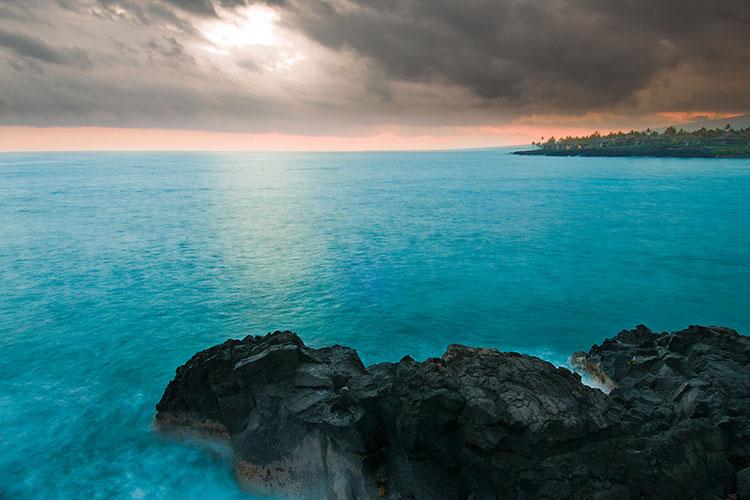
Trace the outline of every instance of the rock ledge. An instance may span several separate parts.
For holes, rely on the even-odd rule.
[[[292,332],[276,332],[260,337],[230,340],[201,352],[179,367],[157,407],[156,423],[164,430],[188,430],[228,439],[235,453],[238,478],[249,487],[296,498],[482,499],[595,498],[743,498],[750,486],[750,340],[727,328],[692,326],[680,332],[657,334],[640,325],[573,357],[573,363],[612,389],[609,394],[582,384],[580,375],[531,356],[452,344],[441,357],[418,362],[407,356],[397,363],[382,363],[365,368],[355,350],[338,345],[317,349],[309,348]]]

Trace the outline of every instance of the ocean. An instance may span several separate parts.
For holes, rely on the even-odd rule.
[[[486,346],[536,355],[564,366],[571,354],[642,322],[655,330],[677,330],[692,324],[719,324],[750,333],[750,160],[519,157],[500,149],[446,152],[370,153],[64,153],[0,154],[0,498],[249,498],[235,485],[230,457],[220,448],[165,439],[152,431],[154,408],[176,367],[200,350],[229,338],[292,329],[313,347],[337,343],[356,347],[365,363],[440,355],[451,342]]]

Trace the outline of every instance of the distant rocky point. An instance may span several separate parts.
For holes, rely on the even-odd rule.
[[[728,125],[724,128],[709,129],[703,128],[694,131],[678,130],[670,126],[661,134],[649,129],[645,131],[615,132],[605,135],[597,133],[582,137],[550,138],[545,142],[533,143],[536,149],[513,152],[518,155],[627,157],[637,156],[699,158],[750,158],[750,127],[742,129],[735,129]]]
[[[611,389],[609,394],[582,384],[580,375],[532,356],[451,344],[443,356],[418,362],[407,356],[397,363],[383,363],[365,367],[353,349],[336,345],[319,349],[307,348],[296,334],[287,331],[226,342],[199,353],[178,369],[157,407],[156,422],[161,430],[198,432],[228,440],[235,453],[238,478],[246,487],[295,498],[370,499],[540,499],[544,498],[637,499],[741,499],[750,498],[750,340],[727,328],[694,326],[678,332],[657,334],[640,325],[573,357],[573,363]]]

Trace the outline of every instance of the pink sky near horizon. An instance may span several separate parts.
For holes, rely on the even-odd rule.
[[[491,126],[431,128],[427,131],[402,130],[396,127],[387,127],[365,136],[319,136],[276,133],[249,133],[156,129],[90,127],[26,127],[10,126],[0,127],[0,152],[46,151],[281,151],[356,151],[379,150],[436,150],[521,145],[528,144],[543,137],[592,133],[592,128],[524,125]]]
[[[0,126],[0,152],[45,151],[361,151],[384,150],[435,150],[527,145],[542,138],[587,135],[595,131],[602,133],[619,130],[628,130],[632,127],[616,127],[610,115],[593,113],[573,119],[563,115],[530,115],[511,123],[496,125],[412,127],[382,126],[367,135],[306,135],[275,132],[254,133],[148,128]],[[741,113],[715,113],[700,111],[652,114],[647,121],[653,127],[684,124],[700,120],[738,117]]]

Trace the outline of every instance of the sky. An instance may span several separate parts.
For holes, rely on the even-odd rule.
[[[730,118],[750,112],[750,7],[745,0],[165,0],[0,0],[0,150],[325,150],[438,149],[526,144],[544,137],[677,125],[698,120]]]

